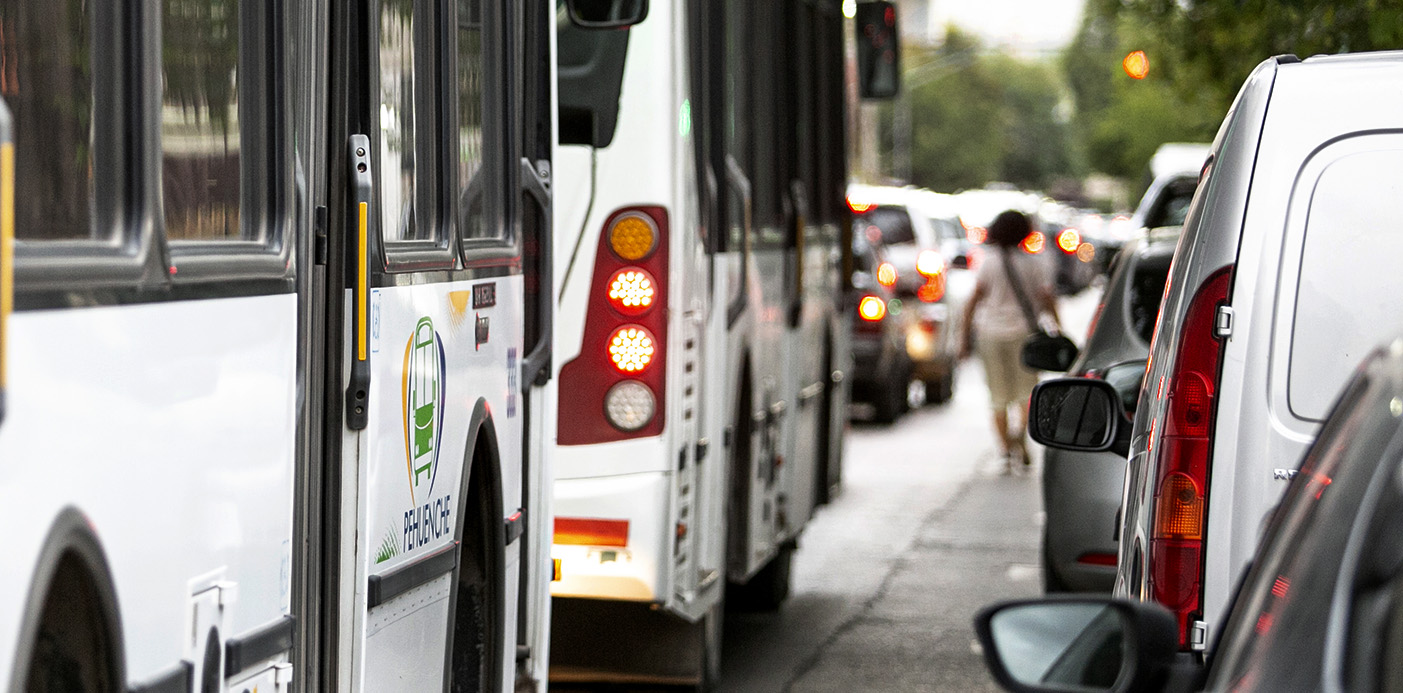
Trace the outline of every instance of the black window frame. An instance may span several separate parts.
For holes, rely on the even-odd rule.
[[[268,170],[244,179],[245,165],[241,162],[241,184],[249,178],[273,182],[241,191],[240,215],[258,217],[257,241],[196,240],[169,242],[162,224],[161,75],[162,47],[161,0],[129,0],[122,2],[91,4],[93,194],[92,209],[94,236],[90,239],[34,240],[15,241],[15,281],[18,294],[53,293],[70,296],[91,291],[143,291],[142,300],[185,295],[149,292],[173,287],[272,280],[272,292],[291,292],[294,209],[293,154],[290,142],[291,116],[287,93],[289,63],[285,38],[288,5],[281,0],[239,4],[241,15],[259,19],[260,31],[240,33],[239,54],[241,89],[252,83],[258,95],[250,99],[268,133],[261,151]],[[263,201],[255,210],[245,209],[245,191]],[[259,41],[260,50],[246,49],[245,37],[251,34]],[[231,285],[215,292],[240,292]],[[54,303],[40,299],[35,306]],[[190,295],[207,296],[209,290]]]

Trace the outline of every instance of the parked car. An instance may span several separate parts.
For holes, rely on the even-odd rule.
[[[870,404],[873,408],[873,419],[881,423],[892,423],[907,411],[908,387],[912,379],[913,367],[906,345],[912,317],[893,290],[896,271],[877,234],[854,233],[852,289],[847,306],[852,324],[853,381],[851,393],[854,401]]]
[[[1403,343],[1398,340],[1367,358],[1344,389],[1271,519],[1240,589],[1232,599],[1212,657],[1206,661],[1178,656],[1179,617],[1159,604],[1091,596],[1004,603],[985,608],[975,622],[990,670],[1007,689],[1022,691],[1307,691],[1328,690],[1391,691],[1403,689],[1403,524]],[[1033,397],[1057,404],[1039,409],[1048,414],[1038,435],[1092,449],[1127,444],[1129,421],[1119,409],[1118,393],[1104,382],[1064,380],[1043,383]],[[1295,462],[1278,451],[1267,462],[1295,472]]]
[[[1189,209],[1165,294],[1130,443],[1118,554],[1116,593],[1161,602],[1177,614],[1182,648],[1202,652],[1222,625],[1225,609],[1291,472],[1281,462],[1298,458],[1314,436],[1351,368],[1377,341],[1403,332],[1403,315],[1391,298],[1403,294],[1403,273],[1397,272],[1403,237],[1396,229],[1403,214],[1403,133],[1403,52],[1318,57],[1303,61],[1287,55],[1262,62],[1247,79],[1220,129]]]
[[[1121,505],[1126,459],[1111,452],[1089,452],[1049,448],[1044,452],[1043,495],[1045,515],[1042,549],[1044,587],[1047,592],[1078,591],[1111,591],[1116,571],[1117,530],[1116,521]],[[1115,263],[1080,355],[1067,375],[1102,379],[1116,387],[1127,411],[1134,411],[1167,274],[1178,241],[1178,227],[1158,230],[1124,248]]]
[[[879,242],[896,271],[895,295],[910,314],[906,348],[913,367],[913,377],[921,386],[928,402],[945,402],[952,396],[958,363],[955,322],[958,313],[947,294],[949,266],[941,251],[943,235],[949,233],[947,220],[929,213],[933,192],[914,188],[854,185],[849,188],[849,205],[854,213],[854,237],[876,228]]]

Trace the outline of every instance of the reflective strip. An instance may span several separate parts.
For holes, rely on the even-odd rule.
[[[8,320],[13,308],[14,218],[14,148],[12,143],[0,144],[0,389],[5,388],[7,368],[6,356],[6,340]]]
[[[358,227],[357,306],[357,345],[358,361],[365,361],[367,357],[367,254],[368,203],[360,202],[358,206]]]

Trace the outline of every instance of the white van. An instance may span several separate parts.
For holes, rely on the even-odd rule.
[[[1248,78],[1219,131],[1188,213],[1170,274],[1130,440],[1116,583],[1117,593],[1164,604],[1178,615],[1182,650],[1201,651],[1207,647],[1265,523],[1341,386],[1373,345],[1403,332],[1403,314],[1394,302],[1403,292],[1403,79],[1403,53],[1376,53],[1297,59],[1291,55],[1264,61]],[[1034,419],[1060,416],[1059,408],[1035,401]]]

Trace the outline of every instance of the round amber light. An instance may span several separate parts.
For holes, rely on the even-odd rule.
[[[859,314],[864,320],[873,322],[881,320],[886,314],[886,307],[883,301],[878,297],[869,295],[864,297],[859,304]]]
[[[652,336],[642,327],[627,326],[617,330],[610,339],[608,350],[611,361],[618,370],[625,373],[639,373],[650,365],[656,349]]]
[[[657,233],[655,225],[646,216],[639,214],[625,214],[615,220],[609,231],[610,246],[619,257],[629,261],[638,260],[647,256],[656,247]]]
[[[654,303],[656,290],[652,277],[645,271],[635,268],[629,268],[617,272],[610,281],[608,289],[608,299],[616,310],[628,315],[636,315],[647,311]]]

